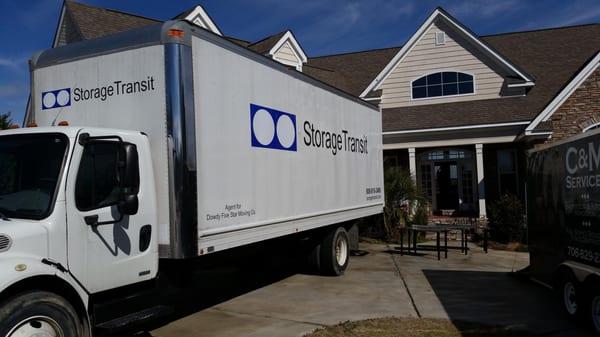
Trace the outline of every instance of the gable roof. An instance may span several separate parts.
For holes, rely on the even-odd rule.
[[[163,21],[110,9],[95,7],[69,0],[65,0],[64,5],[67,13],[76,25],[83,39],[92,39],[120,32],[158,23]]]
[[[285,35],[287,31],[284,31],[271,35],[263,39],[246,46],[250,49],[258,53],[263,54],[267,54],[275,45]]]
[[[393,57],[400,49],[400,47],[389,48],[364,51],[333,55],[319,57],[309,58],[303,69],[305,73],[339,88],[353,95],[358,96],[370,82]]]
[[[538,133],[545,128],[547,129],[548,121],[552,116],[562,105],[579,87],[583,83],[600,67],[600,49],[585,66],[573,76],[572,80],[568,83],[563,88],[546,107],[533,121],[525,130],[525,134],[528,135]]]
[[[117,10],[92,6],[74,1],[70,0],[65,0],[59,21],[53,44],[54,48],[57,46],[61,36],[61,30],[66,29],[65,23],[72,24],[71,30],[75,30],[76,35],[67,40],[66,43],[97,38],[154,24],[164,22],[164,21],[137,15]],[[197,5],[177,15],[174,19],[188,20],[193,23],[196,18],[200,18],[201,25],[221,36],[222,34],[219,28],[201,6]],[[227,38],[239,44],[246,41],[231,38]]]
[[[209,14],[205,11],[203,7],[199,5],[197,5],[189,9],[176,16],[174,19],[179,19],[186,20],[202,27],[209,30],[218,35],[223,35],[217,24],[213,21]]]
[[[414,106],[389,109],[383,109],[383,124],[384,132],[452,127],[468,125],[483,125],[514,122],[530,122],[535,119],[594,55],[598,54],[598,46],[600,46],[600,24],[587,25],[493,35],[481,37],[484,41],[516,62],[536,78],[536,84],[525,96],[509,97],[494,99]]]
[[[380,86],[402,60],[436,20],[444,20],[450,27],[455,29],[459,33],[465,36],[466,40],[472,42],[474,46],[500,65],[504,67],[522,82],[528,85],[533,85],[534,81],[533,77],[517,66],[502,54],[497,51],[480,38],[465,26],[440,7],[438,7],[431,14],[394,57],[365,89],[359,96],[365,97],[373,90],[378,90]]]

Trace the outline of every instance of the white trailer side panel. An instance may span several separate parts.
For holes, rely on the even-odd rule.
[[[195,36],[192,40],[193,52],[198,170],[197,175],[198,187],[199,247],[200,253],[225,249],[231,247],[381,212],[383,201],[383,190],[381,128],[381,115],[377,110],[291,75],[292,71],[269,65]],[[312,136],[311,127],[320,131],[321,136]],[[367,146],[361,150],[361,142]]]
[[[166,123],[165,67],[164,45],[157,45],[92,57],[37,69],[33,73],[34,118],[38,126],[50,126],[61,121],[68,121],[71,126],[114,128],[120,129],[137,130],[147,134],[151,144],[157,192],[159,228],[159,244],[169,244],[169,202]]]

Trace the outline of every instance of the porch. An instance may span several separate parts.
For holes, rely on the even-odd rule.
[[[496,201],[500,196],[508,193],[523,197],[524,192],[525,151],[521,143],[507,142],[509,143],[480,143],[464,145],[425,147],[392,148],[388,145],[384,152],[384,167],[401,167],[410,173],[417,186],[429,201],[432,217],[472,217],[487,218],[489,205]]]

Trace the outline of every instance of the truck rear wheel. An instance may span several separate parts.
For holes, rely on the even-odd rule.
[[[343,275],[348,265],[350,253],[349,252],[349,236],[347,231],[342,227],[336,228],[338,229],[333,230],[324,237],[320,247],[320,259],[319,257],[320,270],[322,274],[332,276],[338,276]]]
[[[76,337],[89,335],[84,330],[80,320],[74,308],[63,298],[48,292],[38,291],[19,295],[12,298],[5,302],[0,304],[0,336],[11,337]]]

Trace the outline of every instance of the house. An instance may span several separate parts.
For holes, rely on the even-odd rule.
[[[556,141],[600,126],[600,24],[596,24],[479,36],[441,8],[435,9],[403,46],[320,57],[308,57],[293,33],[286,30],[254,42],[223,35],[222,31],[200,5],[173,17],[187,20],[218,35],[324,82],[379,106],[383,115],[384,165],[405,167],[430,200],[433,214],[464,215],[486,217],[488,205],[506,192],[524,197],[526,151],[542,143]],[[94,7],[67,0],[63,6],[53,43],[55,47],[161,22],[156,20],[114,10]]]

